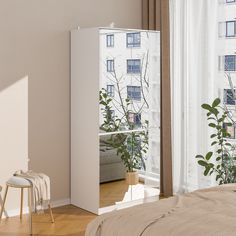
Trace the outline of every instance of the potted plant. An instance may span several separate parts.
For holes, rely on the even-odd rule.
[[[99,129],[105,132],[112,132],[113,134],[105,141],[103,141],[103,146],[111,147],[117,149],[117,155],[119,155],[124,164],[126,168],[126,183],[130,185],[138,184],[139,180],[138,174],[137,170],[141,169],[145,169],[145,155],[148,149],[148,134],[147,129],[148,123],[146,120],[143,125],[143,129],[139,131],[131,132],[136,127],[133,123],[129,121],[127,113],[131,111],[127,108],[130,104],[130,100],[126,98],[122,103],[124,115],[124,119],[121,119],[116,116],[112,115],[112,98],[108,96],[108,95],[105,89],[100,90],[100,105],[102,106],[103,122]]]

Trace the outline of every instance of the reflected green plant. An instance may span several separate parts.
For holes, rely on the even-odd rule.
[[[103,141],[102,147],[99,151],[105,151],[110,148],[115,148],[117,151],[117,153],[121,158],[128,172],[132,172],[138,169],[146,169],[145,162],[145,155],[148,150],[148,121],[145,121],[142,125],[142,130],[129,133],[123,133],[111,134],[109,138]],[[136,128],[134,124],[129,121],[129,112],[133,112],[129,108],[130,103],[130,99],[128,98],[122,100],[122,108],[124,112],[123,117],[119,118],[116,115],[112,114],[113,103],[112,102],[112,97],[110,97],[105,89],[100,89],[99,100],[103,117],[103,122],[100,127],[101,130],[108,133],[127,130],[131,131]]]

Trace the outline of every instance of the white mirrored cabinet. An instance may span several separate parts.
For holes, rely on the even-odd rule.
[[[158,199],[159,193],[160,161],[160,32],[152,31],[106,28],[92,28],[72,31],[71,36],[71,203],[79,207],[97,214],[104,212]]]

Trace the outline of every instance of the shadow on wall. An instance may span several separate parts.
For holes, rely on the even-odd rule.
[[[26,75],[17,80],[8,80],[8,83],[2,79],[0,82],[0,148],[0,155],[1,159],[0,172],[0,184],[5,188],[5,183],[9,177],[11,177],[14,172],[19,169],[26,170],[28,169],[28,76]],[[6,209],[10,210],[9,215],[11,215],[11,210],[19,208],[20,203],[19,200],[20,199],[18,191],[11,189],[9,192],[9,194],[6,205]]]

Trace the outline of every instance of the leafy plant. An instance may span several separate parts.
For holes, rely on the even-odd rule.
[[[211,146],[214,148],[214,152],[210,151],[204,156],[202,155],[197,155],[196,157],[198,160],[198,164],[205,168],[204,173],[205,176],[215,174],[216,180],[219,184],[234,183],[236,182],[236,154],[235,152],[236,148],[228,140],[231,135],[227,131],[223,124],[227,122],[227,126],[231,126],[234,125],[232,121],[228,116],[228,111],[220,106],[220,99],[216,98],[211,105],[209,104],[202,104],[202,108],[206,110],[207,114],[208,126],[214,130],[210,137],[212,140]]]
[[[148,123],[146,120],[142,127],[145,128],[145,131],[136,132],[124,133],[111,134],[109,138],[103,141],[102,148],[100,151],[104,151],[110,148],[115,148],[117,151],[117,155],[119,155],[123,162],[126,167],[127,171],[132,172],[138,169],[145,169],[145,161],[144,157],[147,152],[148,148],[148,133],[147,129]],[[106,132],[113,132],[127,130],[131,130],[131,131],[135,128],[135,124],[129,121],[128,114],[131,110],[129,108],[130,103],[130,99],[126,98],[127,99],[122,100],[123,111],[124,111],[123,117],[119,118],[116,115],[112,114],[112,98],[108,95],[106,90],[102,89],[99,96],[102,112],[103,118],[103,122],[100,127],[100,129]]]

